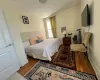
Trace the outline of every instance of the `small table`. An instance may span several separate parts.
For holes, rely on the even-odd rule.
[[[68,54],[70,51],[71,39],[71,37],[64,37],[63,40],[63,45],[64,49]]]
[[[63,40],[63,44],[66,48],[68,45],[68,48],[71,44],[71,37],[64,37]]]

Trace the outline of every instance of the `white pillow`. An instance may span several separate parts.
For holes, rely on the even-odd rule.
[[[30,46],[30,45],[29,41],[23,43],[25,49]]]

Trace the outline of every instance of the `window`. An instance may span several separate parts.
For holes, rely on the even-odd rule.
[[[47,28],[48,36],[49,38],[53,38],[52,27],[51,29],[51,24],[49,19],[46,20]]]

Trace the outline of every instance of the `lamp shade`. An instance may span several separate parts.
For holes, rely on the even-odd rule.
[[[64,30],[62,34],[66,34],[66,30]]]

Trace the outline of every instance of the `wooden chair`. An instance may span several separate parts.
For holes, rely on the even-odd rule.
[[[71,44],[71,46],[70,47],[72,52],[78,51],[81,52],[85,52],[86,53],[87,52],[87,48],[90,38],[92,34],[93,33],[87,32],[85,32],[85,36],[83,41],[82,44]]]

